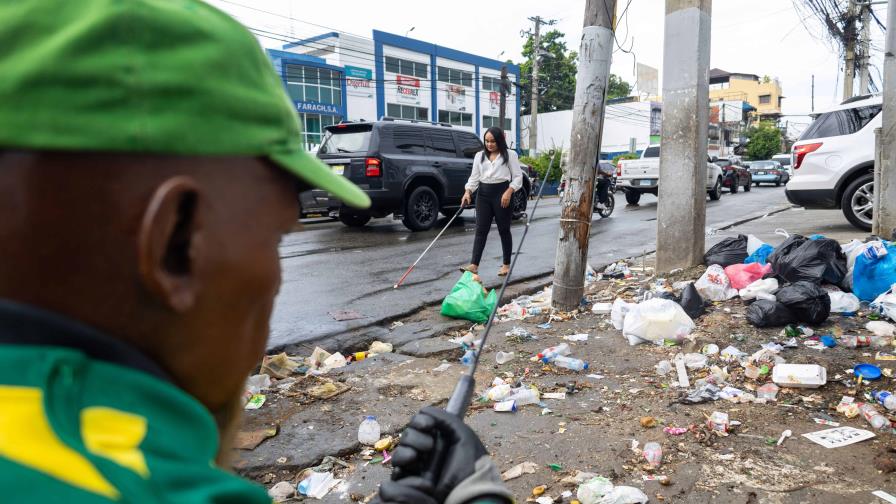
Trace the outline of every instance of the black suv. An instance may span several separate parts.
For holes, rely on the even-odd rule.
[[[317,154],[318,158],[357,185],[368,194],[372,202],[370,209],[360,211],[346,207],[337,199],[331,198],[323,191],[313,191],[312,197],[319,201],[325,198],[329,200],[328,208],[345,224],[354,227],[364,226],[372,217],[383,217],[392,214],[410,229],[416,231],[430,229],[435,224],[439,212],[446,216],[452,215],[459,207],[465,184],[471,172],[473,158],[484,146],[473,132],[457,130],[446,124],[384,118],[375,122],[343,123],[326,127],[326,134]],[[515,217],[521,216],[525,211],[531,187],[524,170],[523,187],[514,193],[512,203]]]

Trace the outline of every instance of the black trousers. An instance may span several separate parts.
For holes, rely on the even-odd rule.
[[[509,182],[493,184],[481,183],[477,191],[476,208],[476,230],[471,264],[479,265],[493,219],[497,225],[502,244],[503,264],[510,265],[512,253],[512,237],[510,229],[512,217],[512,206],[510,205],[506,208],[501,208],[501,196],[509,188]]]
[[[610,183],[608,179],[598,174],[597,183],[597,190],[598,202],[605,204],[608,202],[609,187]]]

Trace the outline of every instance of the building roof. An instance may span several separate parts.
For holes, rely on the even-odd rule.
[[[759,75],[745,73],[733,72],[728,72],[724,70],[717,68],[711,68],[709,75],[709,81],[711,84],[725,82],[729,80],[731,76],[740,76],[749,77],[756,81],[760,80]]]

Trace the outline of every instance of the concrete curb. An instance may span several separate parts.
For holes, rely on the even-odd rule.
[[[328,333],[304,342],[278,345],[267,349],[268,353],[305,351],[320,346],[329,350],[345,350],[360,349],[376,339],[387,339],[390,332],[386,326],[434,307],[440,306],[440,302],[433,302],[396,314],[368,321],[363,325],[341,332]],[[504,303],[518,296],[535,293],[549,285],[554,272],[521,277],[510,282],[504,297],[498,303]],[[754,213],[729,222],[725,222],[713,227],[714,230],[726,230],[736,226],[798,207],[790,204],[776,206],[770,210]],[[431,330],[419,332],[419,339],[432,337],[447,330],[473,325],[465,321],[458,321],[449,328],[439,324]],[[606,263],[592,264],[594,270],[600,270],[616,261],[638,257],[656,252],[655,248],[633,257],[619,258]],[[500,288],[500,283],[486,284],[486,288]]]

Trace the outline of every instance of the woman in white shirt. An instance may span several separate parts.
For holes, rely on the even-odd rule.
[[[508,275],[512,253],[512,236],[510,230],[512,215],[511,201],[513,193],[522,187],[523,179],[517,153],[508,149],[503,130],[497,127],[490,127],[484,135],[485,149],[477,154],[474,159],[472,172],[465,186],[465,193],[462,199],[462,205],[471,204],[473,192],[478,191],[476,202],[476,230],[471,263],[460,270],[477,273],[489,231],[494,220],[497,225],[502,244],[503,264],[499,271],[498,276]]]

